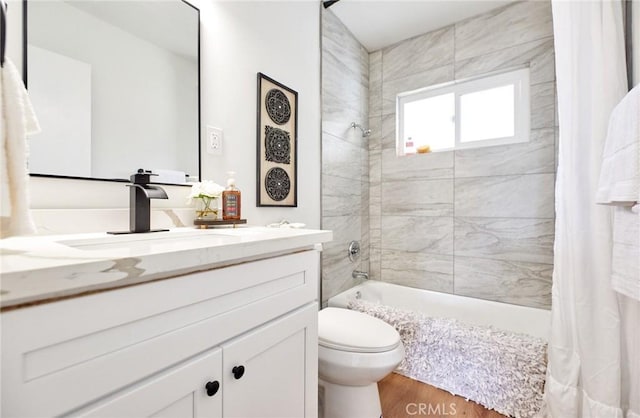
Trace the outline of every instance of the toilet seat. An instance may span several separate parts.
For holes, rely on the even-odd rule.
[[[347,309],[329,307],[320,311],[318,315],[319,326],[318,331],[319,345],[331,349],[349,352],[368,353],[379,353],[394,350],[400,343],[400,337],[397,331],[390,325],[379,319],[360,312]]]

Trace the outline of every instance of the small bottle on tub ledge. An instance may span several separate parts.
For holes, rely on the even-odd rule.
[[[236,186],[235,181],[235,172],[229,172],[228,175],[227,186],[226,190],[222,192],[222,198],[223,220],[241,220],[241,193]]]

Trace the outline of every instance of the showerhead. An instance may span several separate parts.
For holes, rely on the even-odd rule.
[[[352,122],[351,127],[355,129],[360,129],[360,130],[362,133],[362,137],[368,137],[371,135],[371,131],[372,130],[368,129],[365,130],[361,125],[354,122]]]

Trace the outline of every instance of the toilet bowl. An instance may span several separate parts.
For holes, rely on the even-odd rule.
[[[394,370],[404,357],[404,349],[398,333],[393,327],[381,320],[365,314],[351,310],[331,307],[321,310],[318,315],[318,327],[319,345],[318,349],[319,365],[319,384],[323,393],[322,407],[324,418],[380,418],[381,410],[377,382]]]

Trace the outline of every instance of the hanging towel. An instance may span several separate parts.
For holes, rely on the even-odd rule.
[[[26,235],[35,233],[36,229],[29,210],[28,170],[27,166],[28,150],[26,136],[41,131],[26,90],[19,73],[10,59],[6,58],[4,64],[0,69],[0,137],[2,149],[0,153],[0,181],[2,185],[2,227],[0,231],[0,237],[6,237],[14,235]]]
[[[613,227],[612,270],[612,288],[618,292],[636,300],[640,301],[640,205],[636,205],[632,207],[624,207],[620,206],[614,208]]]
[[[640,85],[631,90],[614,109],[611,115],[604,150],[598,191],[596,197],[597,203],[614,206],[613,215],[612,278],[612,288],[619,293],[640,301]]]
[[[596,199],[596,203],[626,206],[632,206],[640,201],[640,84],[630,91],[613,110],[610,117],[608,131],[603,153],[599,184]]]

